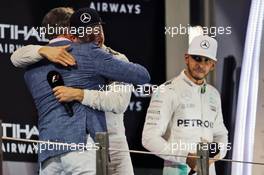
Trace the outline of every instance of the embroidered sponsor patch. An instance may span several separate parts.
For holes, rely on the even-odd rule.
[[[211,106],[210,104],[210,109],[215,112],[216,112],[216,107],[215,106]]]
[[[178,119],[177,122],[177,126],[180,127],[195,127],[214,128],[214,123],[207,120],[204,121],[199,119]]]
[[[160,114],[160,111],[156,110],[148,110],[148,113],[153,114]]]

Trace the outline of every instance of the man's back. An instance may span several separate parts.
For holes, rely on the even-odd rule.
[[[89,57],[89,51],[84,52],[80,46],[72,45],[72,53],[75,57],[77,62],[77,66],[69,68],[67,68],[57,65],[52,64],[44,60],[29,67],[25,74],[25,80],[35,102],[38,111],[39,119],[38,125],[40,134],[39,139],[53,141],[71,143],[82,144],[86,143],[87,130],[94,139],[95,132],[101,132],[106,131],[105,117],[103,112],[94,110],[84,106],[79,103],[75,102],[72,107],[73,107],[74,114],[71,118],[67,113],[62,104],[58,102],[58,101],[53,94],[52,89],[48,83],[47,78],[47,74],[51,71],[55,70],[61,74],[66,86],[68,86],[86,89],[95,89],[99,90],[106,82],[104,78],[96,75],[94,72],[94,68],[90,61],[91,57]],[[59,154],[69,150],[58,150],[56,151],[43,151],[38,160],[42,161],[51,156]],[[52,45],[62,45],[69,44],[69,42],[64,41],[55,43]]]
[[[55,46],[71,44],[71,54],[76,57],[77,66],[65,68],[59,65],[52,64],[45,60],[43,60],[29,67],[25,74],[25,80],[37,107],[39,116],[39,122],[40,140],[46,140],[82,144],[86,141],[87,132],[94,138],[96,132],[106,131],[106,123],[104,113],[87,107],[85,107],[76,102],[73,106],[74,115],[71,117],[67,114],[63,106],[56,100],[48,83],[47,78],[47,74],[51,71],[56,71],[61,74],[66,86],[77,87],[75,88],[100,90],[105,85],[107,80],[114,80],[137,84],[149,83],[150,77],[148,71],[143,67],[137,64],[128,63],[114,58],[113,55],[106,52],[93,43],[81,44],[75,44],[68,41],[61,41],[51,44]],[[40,162],[51,156],[68,151],[70,150],[60,150],[58,151],[47,151],[46,153],[40,154]]]

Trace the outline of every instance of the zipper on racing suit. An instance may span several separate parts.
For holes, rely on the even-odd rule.
[[[204,122],[203,118],[204,120],[204,114],[203,116],[204,112],[203,109],[204,111],[203,106],[203,97],[206,91],[206,84],[204,84],[201,86],[200,95],[201,109],[201,120]],[[202,134],[201,141],[203,142],[204,128],[203,126],[202,128]]]
[[[206,90],[204,89],[206,89],[206,85],[205,84],[203,85],[198,89],[199,91],[200,98],[201,108],[201,119],[203,122],[203,95],[204,95]],[[189,173],[188,174],[188,175],[192,175],[196,173],[197,172],[191,169]],[[202,127],[202,136],[205,135],[203,134],[204,132],[204,127]],[[201,137],[200,136],[200,141],[203,142],[204,141],[203,137]]]

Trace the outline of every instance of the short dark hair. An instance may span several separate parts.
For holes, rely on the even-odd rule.
[[[42,21],[42,27],[46,27],[46,30],[48,26],[51,27],[69,27],[70,25],[70,18],[74,11],[72,8],[68,7],[59,7],[51,10],[45,15]],[[67,34],[65,33],[53,33],[51,34],[47,32],[45,32],[45,37],[48,39],[52,39],[56,37],[61,34]]]

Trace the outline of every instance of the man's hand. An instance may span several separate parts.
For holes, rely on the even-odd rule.
[[[196,167],[197,163],[197,159],[195,158],[189,157],[186,159],[186,163],[192,170],[197,171],[197,165]],[[210,160],[209,158],[209,166],[216,162],[218,160]],[[197,156],[197,155],[193,153],[189,153],[188,156]],[[220,158],[220,154],[218,154],[213,158],[218,159]]]
[[[218,160],[209,160],[209,166],[217,161]],[[219,159],[220,158],[220,154],[217,154],[217,155],[212,158]]]
[[[84,91],[81,89],[80,89],[69,87],[62,86],[58,86],[54,88],[53,91],[56,98],[60,102],[66,102],[77,101],[81,102],[83,99],[84,95]]]
[[[72,66],[76,64],[75,58],[69,53],[68,54],[67,50],[70,46],[71,45],[66,45],[64,46],[60,46],[56,47],[46,46],[41,47],[38,52],[39,52],[40,55],[46,58],[50,61],[54,63],[58,63],[64,66]]]

